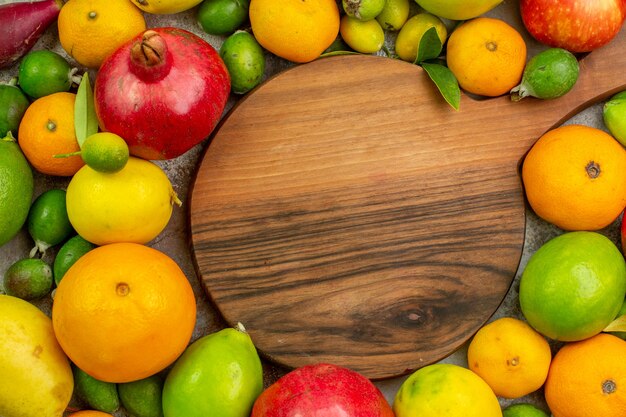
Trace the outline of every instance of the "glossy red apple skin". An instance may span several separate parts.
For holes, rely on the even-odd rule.
[[[330,364],[321,363],[313,365],[309,365],[298,368],[285,375],[264,391],[257,399],[254,404],[251,417],[394,417],[393,411],[380,391],[370,380],[358,373],[349,369]]]
[[[575,53],[591,51],[605,45],[613,39],[620,30],[626,16],[626,0],[520,0],[520,9],[523,22],[529,33],[540,42],[551,47],[560,47]]]

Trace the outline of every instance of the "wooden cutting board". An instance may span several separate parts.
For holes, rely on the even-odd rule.
[[[349,367],[373,379],[397,376],[446,357],[463,344],[490,318],[506,295],[518,267],[524,243],[525,205],[519,168],[524,155],[540,135],[595,102],[626,88],[626,41],[622,35],[610,45],[592,53],[581,62],[581,76],[574,90],[558,100],[525,99],[515,104],[508,97],[479,101],[463,96],[460,111],[451,110],[420,67],[388,58],[357,55],[326,58],[284,71],[249,94],[227,115],[213,136],[196,174],[190,204],[192,247],[199,276],[214,303],[229,324],[244,323],[259,351],[268,359],[291,368],[323,361]]]

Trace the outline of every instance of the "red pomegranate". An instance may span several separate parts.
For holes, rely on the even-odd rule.
[[[200,37],[179,28],[165,27],[147,30],[118,49],[104,61],[97,74],[94,89],[95,110],[102,130],[114,133],[125,139],[132,155],[151,160],[176,158],[208,137],[221,117],[230,92],[230,78],[226,67],[214,48]]]
[[[330,364],[322,363],[300,367],[285,375],[261,393],[254,403],[251,417],[290,417],[313,416],[336,417],[394,417],[393,412],[382,393],[370,380],[358,373],[343,367]]]

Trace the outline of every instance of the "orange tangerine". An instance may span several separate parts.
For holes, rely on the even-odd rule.
[[[249,16],[254,36],[261,46],[276,55],[287,60],[299,63],[309,62],[319,57],[324,50],[338,37],[340,23],[339,10],[335,0],[251,0],[249,10]]]
[[[468,360],[469,368],[483,378],[489,385],[497,396],[508,398],[518,398],[531,393],[539,389],[545,381],[551,360],[551,352],[550,347],[546,339],[525,322],[514,318],[506,317],[496,320],[482,327],[476,334],[468,346]]]
[[[566,125],[552,130],[543,135],[534,145],[524,159],[522,170],[522,176],[525,190],[530,206],[539,217],[565,230],[597,230],[606,227],[616,219],[626,205],[626,150],[610,135],[599,129],[581,125]]]
[[[115,243],[96,248],[79,258],[70,268],[60,282],[55,294],[52,312],[53,327],[59,343],[70,359],[81,369],[93,377],[102,381],[119,383],[138,380],[157,373],[175,361],[184,350],[189,342],[195,325],[196,307],[193,291],[186,277],[179,267],[170,257],[155,249],[135,243]]]
[[[75,94],[67,92],[58,92],[37,99],[29,106],[19,126],[18,142],[24,154],[33,167],[41,173],[54,176],[70,176],[76,173],[84,164],[82,158],[78,155],[56,159],[55,155],[68,154],[81,150],[75,136],[74,116]]]
[[[467,92],[484,96],[498,96],[509,93],[521,80],[526,61],[527,48],[524,40],[517,30],[505,22],[499,19],[484,17],[480,17],[464,23],[452,32],[448,40],[447,51],[447,62],[448,66],[458,80],[460,86]]]

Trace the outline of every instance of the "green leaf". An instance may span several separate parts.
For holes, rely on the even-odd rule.
[[[460,88],[457,80],[453,73],[445,66],[440,64],[423,62],[421,65],[435,84],[446,101],[449,104],[456,110],[458,110],[460,105]]]
[[[75,104],[75,112],[74,116],[75,122],[75,132],[78,143],[81,148],[84,142],[87,137],[98,132],[98,120],[96,115],[92,88],[91,87],[88,73],[85,73],[82,78],[78,88]]]
[[[437,58],[440,54],[442,50],[443,46],[435,27],[432,27],[426,31],[422,37],[419,44],[416,59],[414,63],[419,64],[427,60]]]
[[[618,317],[613,321],[602,331],[606,332],[625,332],[626,330],[626,315],[623,315]]]

